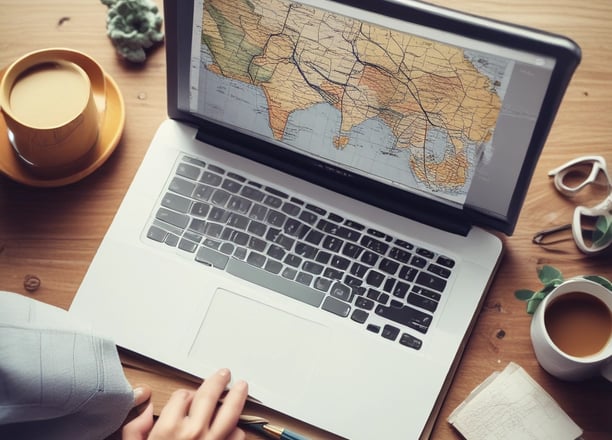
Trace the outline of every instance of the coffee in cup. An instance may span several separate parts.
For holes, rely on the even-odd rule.
[[[612,382],[612,291],[597,283],[581,278],[577,278],[565,281],[552,291],[539,305],[532,319],[531,330],[531,337],[536,357],[543,368],[556,377],[567,380],[580,380],[600,374]]]
[[[48,174],[64,170],[78,163],[95,144],[98,135],[100,110],[94,98],[94,90],[99,93],[100,87],[104,88],[103,70],[94,62],[83,54],[65,49],[48,49],[28,54],[12,63],[7,69],[0,84],[0,103],[5,121],[9,131],[8,136],[13,147],[25,165],[29,166],[33,171]]]

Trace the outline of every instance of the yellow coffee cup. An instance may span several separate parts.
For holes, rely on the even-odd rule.
[[[0,84],[0,105],[9,132],[8,135],[12,146],[22,161],[35,172],[47,175],[65,172],[65,170],[78,164],[94,145],[98,136],[100,114],[104,111],[105,101],[105,83],[103,70],[97,63],[85,54],[68,49],[45,49],[24,55],[12,63],[6,70]]]

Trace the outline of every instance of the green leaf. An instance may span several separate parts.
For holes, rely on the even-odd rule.
[[[520,300],[525,301],[530,300],[535,292],[535,291],[527,289],[522,289],[515,291],[515,297]]]
[[[612,217],[604,216],[599,216],[597,220],[593,234],[593,247],[602,247],[611,242],[612,242]]]
[[[583,278],[594,282],[599,284],[612,291],[612,284],[609,280],[604,277],[596,275],[585,275],[587,276],[583,276]]]
[[[538,307],[542,300],[540,299],[533,298],[527,302],[527,313],[531,315],[533,315]]]
[[[563,281],[563,277],[560,271],[552,266],[545,265],[537,269],[539,279],[545,286],[556,283],[559,284]]]

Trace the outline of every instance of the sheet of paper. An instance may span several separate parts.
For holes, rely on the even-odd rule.
[[[522,439],[545,440],[574,440],[580,438],[582,431],[567,415],[545,390],[526,373],[521,367],[511,362],[503,371],[494,373],[470,394],[467,399],[452,412],[447,420],[468,440],[509,440]]]

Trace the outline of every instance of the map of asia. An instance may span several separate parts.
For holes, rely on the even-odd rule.
[[[511,66],[508,60],[385,28],[305,5],[281,0],[203,0],[202,31],[197,73],[197,112],[287,144],[295,149],[371,176],[462,203],[465,199],[475,167],[483,152],[490,146]]]

